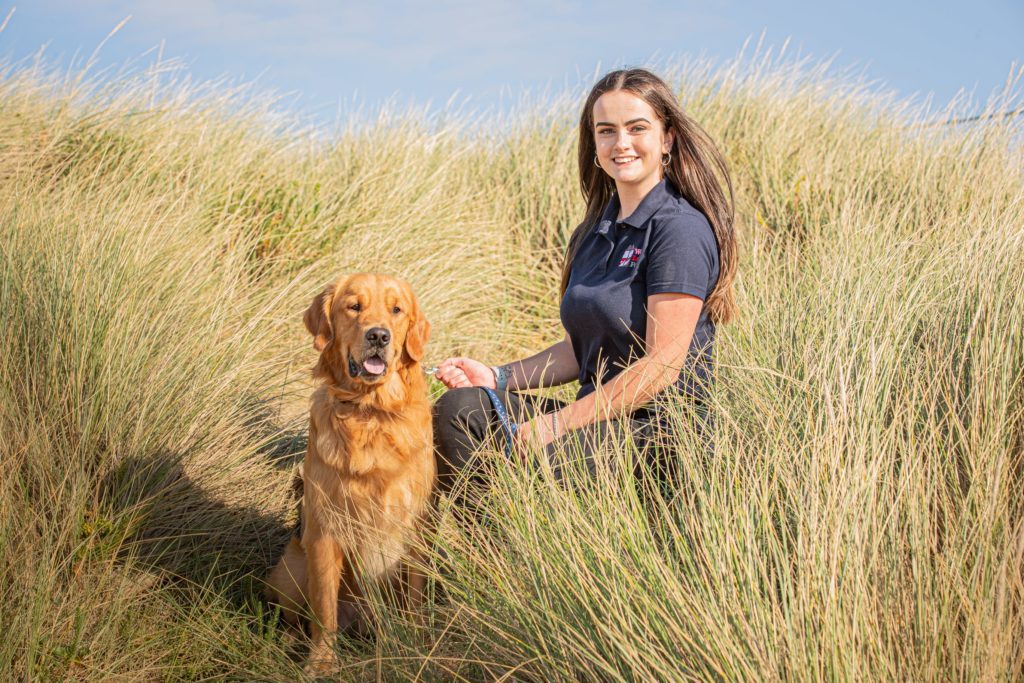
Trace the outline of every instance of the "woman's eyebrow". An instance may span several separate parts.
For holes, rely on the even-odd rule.
[[[627,126],[637,122],[644,121],[642,122],[650,123],[650,121],[643,117],[639,117],[625,122]],[[609,122],[604,122],[600,121],[595,123],[595,127],[604,125],[611,126],[616,125]]]

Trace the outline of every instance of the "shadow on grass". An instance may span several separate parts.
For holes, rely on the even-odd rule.
[[[239,652],[262,653],[261,658],[276,650],[297,666],[307,657],[308,641],[305,635],[288,626],[263,596],[268,570],[277,562],[295,528],[298,499],[281,509],[280,478],[274,484],[263,480],[251,490],[231,490],[217,474],[194,473],[179,454],[163,451],[124,461],[102,481],[102,497],[107,514],[121,529],[120,559],[154,577],[154,587],[175,602],[178,617],[193,621],[198,634],[224,629],[224,656],[229,668],[240,664]],[[279,462],[302,458],[290,449],[283,449],[279,444],[300,442],[294,438],[281,438],[273,452]],[[260,494],[273,491],[277,506],[261,505]]]
[[[302,460],[306,452],[308,440],[308,425],[305,415],[300,419],[294,420],[287,424],[281,424],[279,412],[272,407],[280,401],[276,398],[272,401],[262,398],[252,398],[245,406],[246,413],[249,417],[245,422],[245,426],[249,431],[256,446],[256,453],[280,470],[293,470]]]
[[[194,475],[181,456],[166,449],[144,457],[126,459],[103,480],[101,494],[107,518],[114,521],[115,529],[110,538],[121,537],[120,554],[123,560],[156,577],[159,587],[169,589],[184,614],[202,613],[208,608],[225,609],[243,620],[254,635],[279,642],[292,662],[303,662],[308,652],[308,634],[286,624],[275,607],[268,605],[263,594],[268,571],[278,561],[296,528],[303,483],[297,472],[291,481],[291,502],[287,510],[277,514],[267,511],[257,504],[259,492],[226,491],[214,472],[212,487],[206,484],[204,474]],[[281,470],[295,469],[305,451],[305,435],[283,433],[258,452]],[[366,629],[354,629],[343,634],[338,647],[356,657],[373,656],[373,637]],[[260,481],[260,489],[267,490],[270,486]]]

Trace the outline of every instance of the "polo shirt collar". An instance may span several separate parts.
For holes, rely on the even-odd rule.
[[[651,216],[667,202],[672,197],[667,178],[663,178],[657,184],[652,187],[646,197],[641,200],[640,204],[634,212],[619,222],[639,229],[645,227]],[[594,231],[607,240],[615,241],[607,234],[616,221],[614,217],[618,215],[618,193],[611,193],[611,200],[605,208]]]
[[[644,228],[654,214],[670,197],[667,185],[667,180],[664,176],[660,182],[651,189],[631,215],[625,218],[620,222],[635,228]],[[616,212],[618,209],[618,198],[616,192]]]
[[[649,220],[654,214],[670,197],[670,192],[667,183],[667,179],[663,177],[661,181],[650,190],[633,213],[621,221],[621,223],[640,230],[645,227]],[[617,192],[614,192],[599,221],[596,230],[598,234],[610,239],[609,232],[611,228],[616,222],[620,204]]]

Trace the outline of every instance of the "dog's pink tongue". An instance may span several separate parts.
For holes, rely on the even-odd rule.
[[[385,364],[382,359],[375,357],[371,357],[364,360],[363,366],[367,372],[377,375],[382,374],[385,369]]]

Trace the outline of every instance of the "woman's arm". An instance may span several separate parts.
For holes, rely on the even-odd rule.
[[[704,303],[700,298],[686,294],[666,293],[652,295],[648,298],[645,349],[646,355],[628,366],[605,385],[599,385],[596,391],[575,402],[569,404],[557,412],[553,421],[552,414],[543,414],[519,426],[515,439],[521,443],[532,441],[542,447],[567,432],[596,422],[615,418],[633,411],[651,400],[675,381],[686,358],[691,340]]]
[[[522,360],[513,362],[503,366],[508,374],[508,389],[529,389],[561,385],[578,378],[579,367],[570,341],[567,334],[563,340],[534,355]]]
[[[508,389],[518,390],[560,385],[578,378],[579,368],[570,342],[567,335],[563,340],[530,357],[504,365],[508,378]],[[495,377],[490,367],[473,359],[458,357],[447,359],[439,364],[435,377],[450,388],[476,386],[486,386],[495,389]]]

